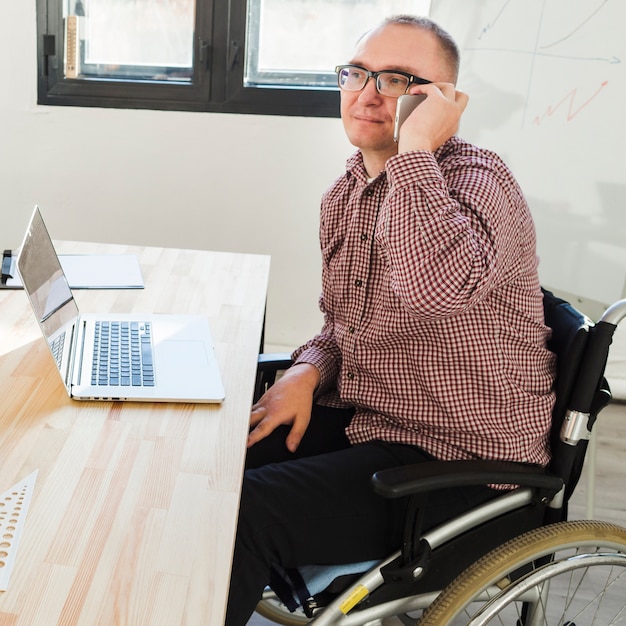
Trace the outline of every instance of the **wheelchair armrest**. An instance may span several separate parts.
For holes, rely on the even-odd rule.
[[[457,461],[432,461],[393,468],[376,472],[372,478],[373,489],[377,494],[390,498],[395,498],[457,486],[493,485],[498,484],[540,488],[556,494],[564,484],[560,477],[547,473],[546,469],[538,466],[521,463],[484,460],[461,460]]]
[[[282,352],[278,353],[259,353],[257,365],[258,370],[265,372],[275,372],[286,369],[291,366],[292,362],[290,353],[285,353]]]
[[[289,368],[292,364],[291,354],[287,353],[263,353],[258,356],[256,380],[253,395],[253,403],[258,401],[265,392],[276,380],[277,375],[279,371]]]

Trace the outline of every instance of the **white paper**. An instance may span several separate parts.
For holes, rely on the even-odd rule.
[[[144,282],[137,256],[129,254],[97,254],[79,255],[63,254],[58,257],[71,289],[135,289],[144,287]],[[15,266],[15,258],[12,262],[12,278],[7,280],[6,287],[21,287],[22,283]]]

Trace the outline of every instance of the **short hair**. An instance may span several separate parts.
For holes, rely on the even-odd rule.
[[[460,65],[460,54],[459,49],[455,41],[449,33],[432,20],[426,17],[406,14],[401,14],[388,17],[384,19],[380,26],[381,27],[394,24],[407,25],[413,26],[431,32],[437,39],[448,64],[452,70],[455,82],[458,77]]]

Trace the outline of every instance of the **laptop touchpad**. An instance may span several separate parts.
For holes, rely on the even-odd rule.
[[[193,368],[208,368],[208,361],[203,342],[191,340],[167,340],[158,345],[158,349],[159,367],[180,367],[184,365],[185,370],[193,371]]]

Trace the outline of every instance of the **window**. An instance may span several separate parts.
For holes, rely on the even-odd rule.
[[[155,2],[119,0],[75,0],[71,3],[64,2],[64,72],[66,78],[103,79],[129,79],[139,81],[172,81],[188,84],[193,78],[195,0],[170,0],[166,2]]]
[[[338,116],[339,99],[333,67],[348,59],[360,34],[387,15],[398,13],[428,14],[429,0],[37,0],[38,40],[38,99],[40,104],[137,108],[316,116]]]

